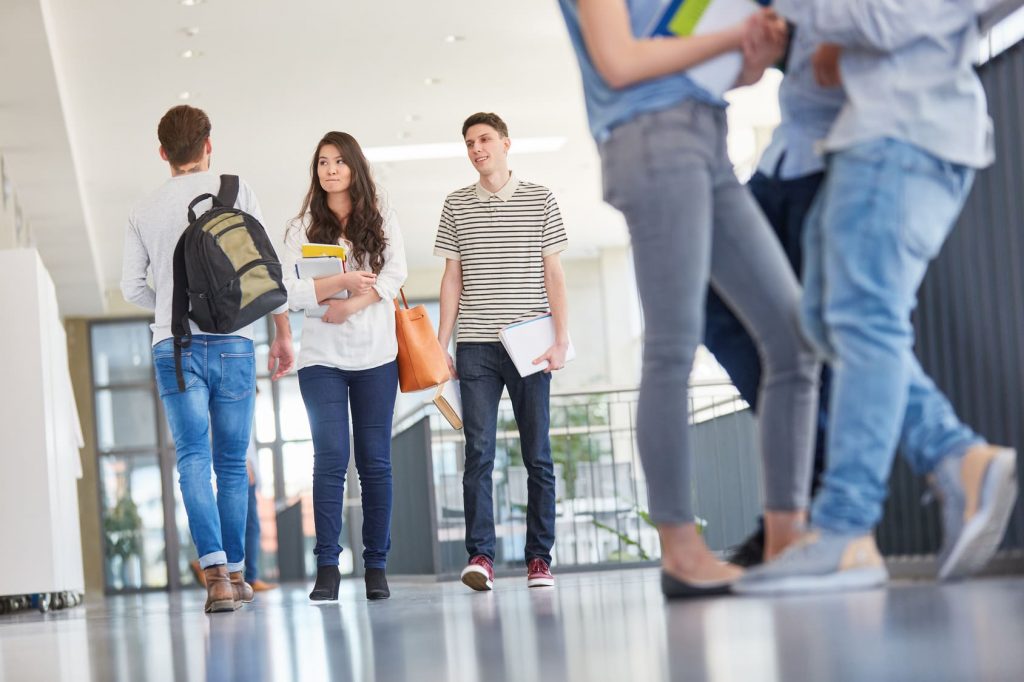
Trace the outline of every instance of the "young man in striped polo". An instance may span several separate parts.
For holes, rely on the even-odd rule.
[[[455,362],[447,356],[452,376],[460,379],[466,444],[463,489],[466,524],[466,545],[470,559],[461,576],[466,585],[481,592],[492,589],[496,538],[493,514],[492,485],[498,408],[503,389],[507,388],[519,430],[523,457],[528,472],[527,533],[525,552],[529,587],[554,586],[550,567],[555,525],[555,481],[549,437],[549,400],[551,371],[563,368],[569,339],[566,291],[559,255],[568,245],[557,203],[550,189],[518,179],[508,168],[507,156],[511,144],[505,122],[495,113],[476,113],[463,122],[462,132],[470,162],[479,174],[478,182],[447,195],[443,208],[433,254],[447,259],[441,286],[439,341],[447,350],[457,319],[459,323]],[[505,326],[550,312],[555,323],[556,343],[534,362],[547,365],[544,371],[522,378],[498,339],[498,332]]]

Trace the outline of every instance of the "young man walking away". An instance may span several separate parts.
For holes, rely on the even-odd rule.
[[[511,143],[505,122],[495,113],[476,113],[463,122],[462,132],[470,162],[479,174],[478,182],[449,194],[443,206],[434,254],[447,259],[441,286],[439,341],[447,350],[457,319],[459,323],[455,362],[447,357],[452,374],[460,379],[466,442],[463,490],[466,521],[466,546],[471,560],[461,574],[463,583],[479,592],[492,589],[496,538],[493,513],[492,474],[495,457],[497,414],[503,389],[507,388],[519,430],[524,461],[528,472],[527,533],[525,551],[529,587],[554,586],[550,567],[555,525],[555,479],[549,439],[549,400],[551,371],[563,368],[569,340],[565,283],[559,255],[568,245],[558,206],[550,189],[518,179],[508,168],[507,156]],[[498,333],[504,326],[550,312],[555,325],[555,342],[534,364],[546,363],[546,370],[522,378],[499,340]]]
[[[204,333],[191,321],[191,345],[180,354],[185,390],[179,392],[171,330],[174,250],[187,224],[188,205],[201,194],[218,194],[220,179],[209,171],[212,148],[209,117],[198,109],[183,104],[169,110],[159,122],[160,155],[169,165],[171,178],[132,210],[126,232],[121,289],[126,300],[154,312],[153,361],[158,387],[175,444],[180,486],[192,535],[207,582],[206,612],[230,611],[253,599],[252,587],[243,580],[248,483],[246,457],[254,411],[255,372],[252,324],[228,335]],[[276,334],[270,349],[269,366],[275,380],[289,371],[295,361],[286,304],[273,312]],[[240,180],[236,207],[262,221],[258,201],[247,184]],[[217,478],[216,496],[211,483],[211,464]]]

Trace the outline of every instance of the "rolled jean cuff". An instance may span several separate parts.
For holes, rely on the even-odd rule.
[[[209,567],[223,564],[227,564],[227,559],[225,551],[217,551],[205,555],[199,558],[199,561],[201,568],[205,569]]]
[[[935,462],[935,466],[932,467],[932,472],[939,463],[948,458],[960,458],[966,455],[967,451],[973,447],[987,444],[987,440],[981,436],[975,435],[959,442],[955,445],[949,448],[947,452]],[[931,471],[925,473],[931,473]]]
[[[230,573],[236,572],[240,572],[244,571],[245,565],[244,561],[233,563],[227,563],[227,568]]]

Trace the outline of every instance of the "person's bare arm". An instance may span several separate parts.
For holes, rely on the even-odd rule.
[[[600,75],[614,89],[624,88],[639,82],[680,72],[722,54],[742,49],[745,21],[722,31],[696,36],[682,37],[636,38],[632,33],[627,6],[623,0],[578,0],[580,27],[589,56]]]
[[[555,343],[542,355],[534,360],[533,364],[547,363],[545,373],[564,368],[565,358],[569,344],[568,319],[568,308],[564,272],[561,265],[559,253],[544,257],[544,278],[547,295],[555,330]]]
[[[457,373],[454,362],[448,350],[458,314],[459,306],[462,290],[462,272],[461,261],[449,258],[446,262],[440,289],[440,315],[438,337],[439,342],[444,350],[451,376],[457,379]]]
[[[270,348],[268,360],[268,370],[272,376],[272,380],[276,380],[288,373],[294,365],[295,358],[288,312],[271,315],[275,324],[275,336]]]

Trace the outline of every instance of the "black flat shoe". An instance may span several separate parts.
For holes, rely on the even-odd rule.
[[[757,529],[740,544],[730,549],[726,558],[729,563],[745,568],[750,568],[758,565],[763,564],[765,535],[763,524]]]
[[[364,576],[366,589],[366,597],[370,600],[378,600],[390,598],[390,593],[384,569],[378,568],[367,568]]]
[[[314,601],[332,601],[337,600],[338,596],[341,577],[338,566],[318,566],[316,581],[313,590],[309,593],[309,598]]]
[[[669,599],[683,599],[707,597],[730,594],[732,581],[715,581],[689,582],[678,579],[661,570],[661,588],[665,597]]]

